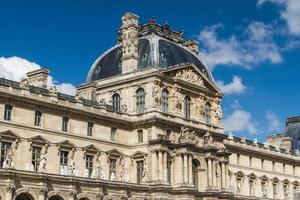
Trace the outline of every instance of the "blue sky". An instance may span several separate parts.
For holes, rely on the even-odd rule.
[[[140,22],[147,22],[151,17],[155,17],[159,23],[168,22],[174,30],[184,30],[186,38],[190,38],[200,41],[200,57],[210,65],[214,78],[225,94],[223,105],[225,127],[239,136],[244,135],[250,139],[257,138],[262,142],[266,135],[281,132],[284,127],[286,118],[292,116],[300,115],[300,95],[298,91],[300,83],[300,0],[230,0],[226,1],[216,0],[154,1],[124,0],[120,1],[76,0],[53,0],[49,1],[27,0],[1,0],[0,5],[0,76],[18,80],[24,76],[24,70],[34,69],[40,67],[48,67],[51,71],[52,83],[58,85],[63,90],[72,89],[72,85],[79,85],[84,82],[90,67],[96,58],[107,49],[116,43],[117,29],[120,25],[120,17],[126,12],[133,12],[140,16]]]

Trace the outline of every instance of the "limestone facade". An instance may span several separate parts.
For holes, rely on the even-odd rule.
[[[0,185],[0,200],[61,200],[156,199],[201,199],[205,200],[228,199],[294,199],[295,193],[299,190],[300,176],[300,157],[298,153],[278,145],[263,144],[225,134],[222,125],[222,113],[221,102],[223,95],[206,71],[201,70],[193,64],[185,63],[164,68],[154,67],[139,69],[136,50],[139,34],[147,32],[145,26],[139,27],[138,16],[128,13],[122,17],[123,25],[120,30],[132,32],[135,34],[121,35],[120,45],[129,45],[124,48],[128,57],[122,60],[122,65],[125,61],[125,73],[110,77],[88,82],[78,87],[76,97],[60,93],[53,87],[49,88],[45,85],[49,70],[43,69],[28,74],[28,78],[20,83],[0,78],[0,134],[1,150]],[[182,43],[182,47],[193,54],[198,50],[193,42]],[[166,38],[171,41],[181,41],[180,33],[169,31]],[[167,28],[156,25],[155,34]]]

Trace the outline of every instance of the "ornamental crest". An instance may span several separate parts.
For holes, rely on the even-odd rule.
[[[178,141],[180,143],[191,143],[195,144],[198,140],[198,139],[194,130],[190,130],[189,128],[182,126],[180,131],[180,135]]]

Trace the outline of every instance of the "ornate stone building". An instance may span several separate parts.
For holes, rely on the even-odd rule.
[[[221,120],[222,116],[221,101],[223,94],[217,87],[209,70],[197,56],[199,46],[195,41],[183,39],[183,33],[171,30],[168,24],[158,25],[154,18],[145,24],[139,24],[137,15],[126,13],[122,18],[117,44],[99,57],[92,66],[88,75],[87,82],[78,87],[76,97],[60,93],[55,88],[46,86],[49,73],[47,68],[27,73],[27,78],[20,83],[0,78],[0,136],[1,151],[0,164],[0,200],[108,200],[131,199],[141,200],[148,199],[177,199],[181,200],[194,199],[214,200],[219,199],[294,199],[295,192],[299,190],[300,176],[300,160],[299,151],[295,149],[290,135],[281,135],[269,137],[268,142],[263,144],[224,134]]]

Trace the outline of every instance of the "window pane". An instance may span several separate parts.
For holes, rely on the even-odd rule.
[[[139,114],[144,112],[145,102],[145,93],[143,89],[141,88],[139,88],[136,92],[136,112]]]
[[[1,161],[0,165],[1,163],[1,167],[3,167],[3,164],[5,160],[7,154],[11,146],[11,143],[7,142],[1,142],[1,156],[0,160],[1,158],[0,162]]]
[[[111,128],[111,139],[112,141],[116,141],[116,128]]]
[[[116,159],[110,159],[110,165],[109,172],[110,180],[116,180]]]
[[[34,171],[38,171],[39,165],[40,164],[41,152],[42,148],[41,147],[33,146],[32,149],[32,161],[33,169]]]
[[[143,132],[144,131],[140,130],[138,132],[138,143],[142,143],[143,141]]]
[[[113,100],[113,105],[114,111],[119,112],[120,112],[120,95],[118,94],[114,94],[112,98]]]
[[[11,105],[7,104],[5,105],[4,118],[6,120],[11,120],[11,116],[13,107]]]
[[[87,130],[87,134],[88,136],[92,136],[93,128],[94,124],[90,122],[88,122]]]
[[[35,121],[34,125],[36,126],[40,126],[41,124],[41,119],[42,113],[38,111],[36,111],[35,114]]]
[[[66,117],[63,117],[62,126],[62,131],[68,131],[68,120],[70,120]]]
[[[144,162],[142,161],[138,161],[136,162],[137,166],[137,183],[141,183],[142,182],[143,174],[144,168],[143,170],[144,164]]]

